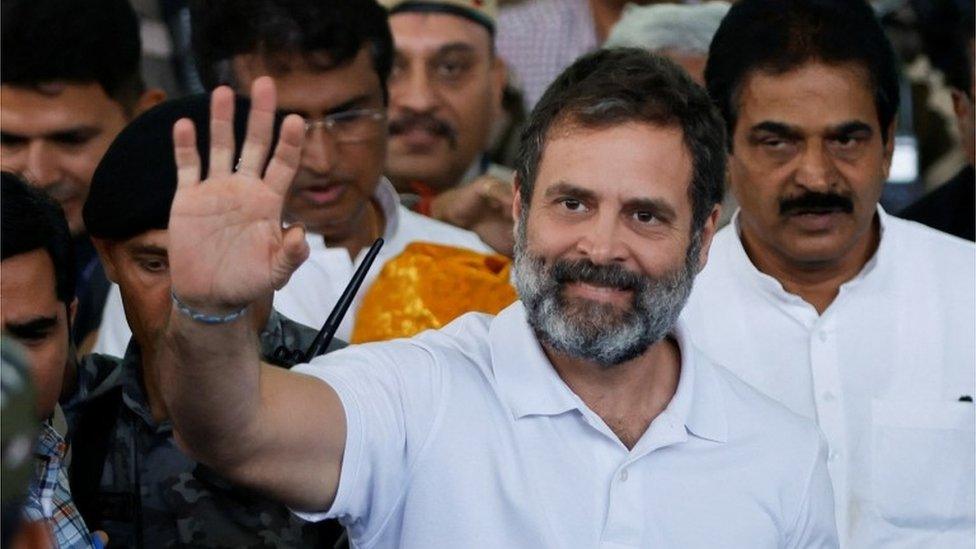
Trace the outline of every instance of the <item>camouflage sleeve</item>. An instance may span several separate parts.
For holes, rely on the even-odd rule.
[[[300,358],[311,345],[317,334],[317,330],[294,321],[286,317],[277,311],[272,309],[267,323],[260,337],[262,357],[267,361],[278,366],[289,368],[302,361]],[[334,338],[325,352],[328,353],[346,347],[348,343]]]

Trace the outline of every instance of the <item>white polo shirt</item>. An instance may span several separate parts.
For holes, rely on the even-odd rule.
[[[699,354],[678,330],[676,337],[683,356],[676,396],[630,451],[558,376],[530,329],[519,301],[496,316],[468,313],[441,330],[425,332],[414,338],[351,347],[295,368],[326,381],[340,396],[347,420],[347,436],[337,497],[328,513],[299,514],[311,520],[338,516],[355,547],[695,548],[836,547],[831,494],[825,464],[825,446],[814,425],[762,395]]]
[[[365,256],[369,248],[364,248],[353,261],[345,247],[327,247],[319,234],[307,233],[306,238],[310,248],[310,256],[292,276],[287,285],[274,296],[274,308],[290,319],[317,329],[321,327]],[[336,334],[339,339],[348,341],[352,333],[356,315],[365,292],[387,261],[399,255],[410,242],[424,241],[465,248],[484,253],[494,253],[476,234],[410,211],[399,203],[398,195],[390,182],[383,177],[373,196],[382,209],[385,219],[384,244]],[[102,323],[93,352],[117,356],[123,355],[131,336],[124,314],[119,288],[113,284],[109,292],[103,312]]]
[[[849,548],[893,547],[974,548],[974,490],[976,486],[976,411],[972,402],[960,402],[960,397],[976,397],[976,246],[918,224],[891,217],[879,208],[882,233],[878,250],[857,277],[842,285],[838,296],[823,315],[752,264],[740,241],[737,220],[715,236],[706,268],[696,279],[693,293],[682,315],[693,340],[705,353],[749,383],[805,417],[817,420],[830,445],[828,464],[833,483],[841,544]]]

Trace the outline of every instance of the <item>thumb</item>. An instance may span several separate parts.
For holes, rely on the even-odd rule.
[[[275,288],[280,289],[284,286],[297,268],[308,258],[310,251],[308,244],[305,239],[305,230],[303,225],[295,224],[283,230],[282,245],[277,254],[276,261]]]

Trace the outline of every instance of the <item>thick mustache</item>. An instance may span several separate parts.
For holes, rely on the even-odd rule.
[[[418,128],[448,139],[453,143],[456,141],[456,132],[453,127],[446,122],[427,114],[404,114],[394,119],[389,122],[389,130],[390,134],[396,136]]]
[[[555,281],[560,284],[580,282],[627,291],[631,290],[639,292],[646,285],[643,277],[614,264],[608,265],[597,265],[587,260],[562,260],[554,263],[552,267],[552,275]]]
[[[798,196],[781,200],[779,206],[780,215],[790,215],[813,212],[827,212],[840,211],[846,213],[852,213],[853,209],[853,201],[848,197],[833,193],[827,193],[809,192]]]

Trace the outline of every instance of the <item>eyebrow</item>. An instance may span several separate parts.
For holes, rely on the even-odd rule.
[[[327,116],[363,107],[373,100],[373,96],[367,93],[363,93],[347,100],[325,111],[324,115]],[[309,118],[313,117],[308,112],[300,110],[281,110],[286,114],[296,114],[304,118]]]
[[[49,317],[43,316],[28,319],[23,321],[6,323],[4,329],[14,337],[23,338],[28,338],[35,337],[48,331],[56,326],[59,319],[55,316]]]
[[[547,189],[544,194],[544,198],[551,199],[560,196],[570,196],[577,199],[585,201],[594,201],[597,195],[592,191],[564,181],[561,181],[554,184]]]
[[[833,135],[848,135],[856,133],[867,133],[869,136],[875,134],[871,126],[864,122],[855,120],[842,123],[830,129],[829,133]]]
[[[69,137],[75,137],[79,136],[86,137],[90,137],[98,134],[102,131],[100,127],[89,125],[80,125],[37,135],[27,135],[15,132],[5,131],[0,132],[3,137],[9,139],[22,139],[26,140],[39,138],[53,140],[63,139]]]
[[[129,247],[129,252],[133,254],[150,254],[155,255],[168,256],[168,252],[166,248],[151,244],[136,244]]]
[[[453,42],[444,45],[438,48],[435,55],[445,55],[455,53],[476,53],[476,49],[473,45],[463,42]]]
[[[776,135],[793,139],[799,139],[802,135],[800,130],[785,123],[773,121],[763,121],[750,128],[750,134],[753,135],[760,132],[768,132]]]

